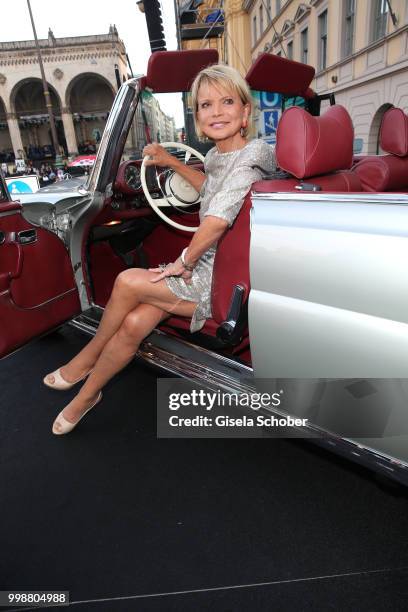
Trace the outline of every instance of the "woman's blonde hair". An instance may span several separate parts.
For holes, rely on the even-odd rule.
[[[243,128],[243,135],[246,136],[250,133],[251,124],[252,99],[249,87],[247,83],[237,70],[224,64],[214,64],[200,71],[195,78],[191,88],[191,92],[194,122],[196,133],[199,139],[203,138],[203,133],[199,127],[197,118],[198,108],[198,96],[199,88],[203,85],[217,85],[238,95],[244,105],[250,105],[250,112],[248,119],[247,126]]]

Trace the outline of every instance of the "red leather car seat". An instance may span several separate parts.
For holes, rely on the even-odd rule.
[[[387,155],[369,156],[358,162],[354,168],[354,172],[359,178],[365,192],[408,191],[408,116],[402,109],[392,108],[385,112],[382,120],[380,130],[380,144],[382,149],[388,153]]]
[[[219,325],[226,320],[229,309],[234,286],[241,285],[244,289],[244,302],[247,298],[249,293],[249,261],[250,223],[249,218],[251,206],[250,193],[245,199],[241,209],[233,225],[220,240],[218,245],[214,264],[212,286],[212,310],[213,318],[206,321],[201,333],[215,337]],[[189,330],[190,320],[179,317],[171,317],[164,323],[164,327],[174,327],[178,329]]]
[[[342,169],[351,167],[353,156],[353,129],[350,117],[345,109],[339,106],[331,106],[322,117],[314,117],[302,109],[295,107],[288,109],[282,116],[278,129],[276,154],[279,167],[293,174],[296,178],[259,181],[253,185],[252,190],[260,192],[283,191],[294,191],[296,186],[301,184],[300,179],[307,178],[327,191],[361,191],[361,186],[358,177],[348,170]],[[227,231],[219,242],[214,263],[212,293],[212,308],[213,318],[208,320],[201,331],[206,335],[215,336],[218,326],[226,320],[234,287],[239,284],[245,289],[244,300],[248,297],[250,287],[249,276],[250,215],[251,198],[249,193],[232,227]],[[191,321],[178,317],[171,317],[163,324],[163,328],[174,328],[188,330]]]
[[[289,173],[292,177],[287,178],[264,181],[255,184],[253,188],[258,192],[276,192],[302,190],[302,184],[306,183],[318,186],[322,191],[345,192],[361,191],[362,187],[359,178],[350,170],[353,160],[353,147],[354,133],[351,118],[345,108],[339,105],[334,105],[329,107],[323,115],[317,117],[298,107],[291,107],[284,112],[279,123],[277,133],[276,158],[279,168]]]

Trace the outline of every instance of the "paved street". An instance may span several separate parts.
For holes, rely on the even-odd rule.
[[[381,488],[369,473],[303,442],[279,440],[157,440],[155,429],[155,381],[158,373],[134,362],[107,386],[103,403],[71,434],[62,438],[52,437],[50,429],[53,418],[72,394],[52,391],[40,384],[43,374],[70,357],[86,340],[76,331],[68,328],[35,342],[0,362],[1,405],[0,434],[2,453],[0,477],[2,491],[1,554],[0,569],[2,589],[68,589],[76,610],[274,610],[406,610],[408,553],[406,536],[408,525],[408,498]]]

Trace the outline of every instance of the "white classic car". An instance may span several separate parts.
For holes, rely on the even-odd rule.
[[[314,68],[266,53],[257,59],[246,78],[253,90],[279,93],[292,104],[282,115],[278,128],[276,154],[279,170],[271,177],[253,185],[232,228],[227,231],[218,245],[213,276],[212,316],[200,333],[189,334],[189,320],[171,316],[142,343],[138,356],[166,371],[212,387],[231,390],[256,389],[258,379],[285,390],[285,401],[274,414],[300,415],[309,419],[304,435],[312,434],[315,442],[402,482],[408,483],[408,385],[408,285],[404,283],[408,257],[408,118],[401,109],[392,109],[385,114],[380,135],[384,155],[353,158],[353,127],[349,114],[330,97],[328,107],[320,114],[322,100],[310,89]],[[61,184],[12,201],[3,182],[0,207],[0,356],[7,355],[30,340],[67,322],[87,334],[94,334],[117,274],[130,266],[153,267],[164,261],[173,261],[189,241],[197,223],[198,194],[171,172],[146,170],[142,160],[125,159],[126,143],[132,132],[135,111],[144,94],[187,91],[198,70],[218,60],[215,50],[156,52],[150,59],[146,76],[124,82],[115,99],[91,175],[85,184]],[[165,145],[180,150],[186,163],[202,166],[202,154],[181,142]]]

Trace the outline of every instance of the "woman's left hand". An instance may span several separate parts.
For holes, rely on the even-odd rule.
[[[167,277],[174,276],[181,276],[185,281],[187,283],[191,282],[192,272],[185,269],[179,257],[174,263],[170,263],[163,269],[162,267],[154,268],[149,269],[149,271],[158,273],[156,277],[151,279],[151,282],[155,283]]]

